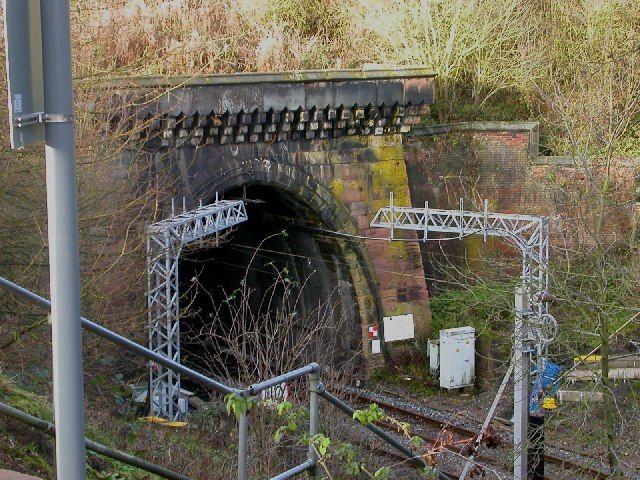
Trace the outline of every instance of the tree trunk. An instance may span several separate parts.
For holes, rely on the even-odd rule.
[[[602,390],[604,406],[604,421],[607,443],[608,460],[611,472],[611,479],[621,479],[621,473],[619,470],[619,463],[617,447],[617,435],[614,414],[614,402],[612,388],[612,383],[609,377],[610,331],[609,319],[606,313],[600,316],[601,366],[601,374]]]

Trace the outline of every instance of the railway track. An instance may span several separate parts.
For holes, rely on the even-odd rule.
[[[398,452],[386,449],[386,448],[367,446],[367,448],[374,451],[380,455],[388,457],[401,462],[407,462],[406,458]],[[445,469],[441,467],[438,467],[438,470],[453,480],[458,478],[457,472],[455,472],[449,469]],[[409,462],[405,468],[412,468],[417,469],[421,467],[415,466],[410,466]]]
[[[493,469],[503,470],[503,466],[501,465],[494,459],[486,455],[476,454],[475,459],[477,464],[484,467],[489,466]],[[421,438],[426,444],[435,444],[437,439],[433,436],[429,436],[417,431],[410,431],[411,435]],[[396,428],[390,422],[381,421],[383,422],[377,422],[378,424],[386,427],[392,430]],[[442,471],[452,478],[459,478],[453,470],[450,469]],[[462,454],[460,450],[449,449],[449,452],[462,457]],[[505,478],[508,478],[509,474],[505,472]],[[401,458],[399,454],[396,457]],[[440,466],[437,467],[442,470]]]
[[[440,430],[444,428],[467,438],[475,437],[479,430],[479,426],[469,426],[454,422],[450,414],[426,407],[412,408],[400,399],[356,388],[346,388],[345,392],[366,404],[373,403],[377,404],[388,412],[392,412],[402,417],[417,420],[419,424],[432,426]],[[596,459],[587,455],[561,449],[557,447],[549,447],[545,453],[545,461],[563,470],[570,470],[580,479],[606,479],[610,475],[596,466]],[[476,458],[479,463],[504,471],[504,464],[489,455],[477,454]],[[432,445],[436,439],[431,435],[413,431],[411,435],[415,435]],[[394,427],[388,423],[386,427]]]

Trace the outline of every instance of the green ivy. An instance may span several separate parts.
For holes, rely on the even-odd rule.
[[[374,403],[369,405],[368,409],[356,410],[353,414],[353,419],[357,420],[363,425],[367,425],[374,422],[382,420],[386,418],[384,411],[376,404]]]
[[[228,413],[233,413],[238,421],[242,415],[250,410],[256,403],[256,397],[244,397],[235,393],[230,393],[224,397],[226,408]]]
[[[307,410],[302,407],[294,407],[292,403],[287,400],[276,405],[276,413],[278,417],[283,417],[284,423],[278,427],[273,436],[275,442],[280,442],[285,435],[297,432],[299,429],[301,422],[307,421],[308,415]],[[308,443],[309,441],[305,434],[302,434],[298,440],[303,444]]]
[[[430,300],[430,304],[432,315],[432,337],[437,338],[440,330],[471,325],[480,333],[491,333],[495,328],[497,322],[509,319],[512,314],[513,287],[508,284],[484,283],[479,285],[471,286],[463,290],[449,290],[433,296]]]

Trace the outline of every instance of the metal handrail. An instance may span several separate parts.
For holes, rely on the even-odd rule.
[[[146,461],[117,450],[112,449],[94,441],[85,438],[86,449],[124,463],[128,464],[171,480],[190,480],[190,478],[184,475]],[[55,425],[49,422],[31,415],[0,402],[0,414],[17,420],[45,433],[47,435],[55,437]]]
[[[318,419],[319,415],[318,398],[322,398],[352,418],[355,409],[327,391],[319,379],[320,367],[316,362],[273,378],[252,385],[244,389],[239,389],[228,386],[156,353],[81,316],[82,327],[135,353],[184,375],[202,385],[224,394],[232,393],[246,398],[255,395],[276,385],[306,376],[309,376],[310,419],[309,438],[313,438],[318,432]],[[239,442],[238,449],[238,480],[248,480],[248,412],[243,412],[238,421]],[[47,311],[51,309],[51,303],[46,299],[0,276],[0,287]],[[424,459],[413,452],[399,441],[375,425],[369,423],[366,428],[407,457],[424,467],[428,466]],[[317,454],[314,447],[310,444],[306,461],[272,478],[271,480],[286,480],[306,471],[314,478],[317,465]],[[142,468],[142,462],[132,463],[126,459],[136,459],[118,451],[122,456],[117,460]],[[180,475],[165,469],[165,474],[154,472],[165,478],[183,480],[188,477],[167,476],[167,474]],[[438,471],[439,478],[445,480],[450,478]],[[0,409],[0,414],[7,414],[7,410]],[[108,456],[103,449],[101,451],[93,450]],[[49,424],[48,431],[54,426]],[[160,469],[164,468],[149,464]]]
[[[113,332],[108,329],[81,316],[81,321],[82,327],[135,353],[184,375],[189,378],[197,382],[218,392],[226,394],[231,393],[239,394],[240,390],[227,386],[166,357],[160,355],[128,339]],[[4,288],[27,301],[47,311],[52,307],[50,301],[0,276],[0,287]]]

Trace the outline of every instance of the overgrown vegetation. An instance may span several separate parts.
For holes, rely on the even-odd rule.
[[[571,142],[566,131],[553,125],[563,117],[545,101],[557,87],[567,90],[566,104],[577,114],[607,104],[629,89],[631,83],[617,75],[607,94],[603,90],[611,73],[637,62],[640,45],[640,5],[632,0],[584,0],[528,2],[517,0],[482,1],[444,0],[324,0],[260,0],[199,2],[184,0],[77,0],[73,3],[76,57],[76,76],[85,87],[110,76],[133,75],[204,74],[315,68],[358,68],[367,63],[431,66],[438,74],[438,101],[434,112],[438,122],[465,120],[542,120],[548,150],[560,155],[571,154]],[[620,155],[640,156],[638,128],[630,128],[615,147]],[[589,130],[581,130],[580,137],[589,136]],[[596,122],[605,122],[607,117],[600,115]],[[637,67],[632,78],[638,79]]]
[[[444,291],[432,297],[430,301],[432,316],[432,336],[437,339],[439,331],[443,329],[460,327],[470,325],[476,329],[477,334],[490,336],[504,325],[512,321],[513,289],[510,284],[490,283],[481,283],[474,286],[468,286],[463,290],[455,289]]]
[[[0,461],[3,468],[14,468],[20,471],[36,474],[45,479],[50,479],[55,477],[52,461],[53,451],[53,442],[51,438],[39,431],[12,420],[4,419],[0,424]],[[0,371],[0,401],[43,420],[51,422],[53,415],[53,408],[46,396],[37,395],[19,386],[13,378]],[[89,452],[88,459],[88,480],[94,480],[157,480],[159,477],[96,454]],[[114,444],[108,433],[90,427],[88,434],[91,438],[113,448]]]
[[[99,89],[108,78],[133,75],[186,75],[315,68],[358,68],[367,63],[431,66],[438,74],[438,101],[430,123],[470,120],[540,120],[546,152],[575,157],[575,179],[562,183],[550,179],[541,188],[558,194],[568,206],[564,225],[556,225],[563,245],[555,244],[552,280],[558,299],[552,310],[561,321],[561,335],[552,352],[570,357],[592,347],[611,350],[609,338],[637,309],[639,289],[636,198],[620,198],[614,171],[617,157],[640,157],[640,2],[629,0],[518,1],[514,0],[237,0],[72,0],[73,31],[78,127],[78,160],[84,313],[121,333],[145,341],[138,326],[144,315],[144,226],[159,216],[161,199],[172,196],[175,185],[159,181],[141,193],[135,184],[149,165],[140,160],[140,171],[114,169],[132,132],[126,131],[109,143],[101,137],[112,117]],[[233,452],[227,447],[236,425],[220,408],[209,406],[192,419],[196,426],[186,434],[133,422],[124,384],[146,378],[144,363],[115,352],[106,359],[97,359],[105,344],[89,336],[85,340],[89,425],[99,437],[118,439],[113,443],[201,477],[233,470]],[[48,289],[44,173],[40,146],[20,152],[0,151],[0,273],[46,295]],[[12,359],[12,386],[0,375],[1,398],[42,418],[50,419],[49,396],[49,340],[45,315],[3,296],[0,360]],[[462,277],[455,289],[431,298],[435,333],[443,328],[472,324],[485,335],[511,320],[512,285],[488,283]],[[46,478],[52,477],[50,444],[38,436],[23,438],[0,422],[2,465],[23,465]],[[606,400],[605,407],[585,406],[585,418],[606,419],[606,443],[610,465],[620,465],[618,430],[625,421],[613,398],[618,386],[608,380],[603,362],[603,380],[598,385]],[[355,470],[350,450],[335,451],[325,442],[349,430],[338,422],[327,427],[326,438],[316,438],[317,448],[344,460]],[[628,236],[611,238],[605,226],[619,208],[632,213]],[[93,463],[93,478],[136,478],[131,470],[115,464]],[[619,344],[638,338],[637,321],[614,339]],[[2,139],[7,146],[6,101],[2,87]],[[280,445],[273,451],[301,454],[301,445]],[[282,466],[273,455],[264,454],[270,468]],[[262,414],[265,424],[275,425],[274,412]],[[261,373],[271,373],[265,361]],[[147,159],[137,151],[137,160]]]

